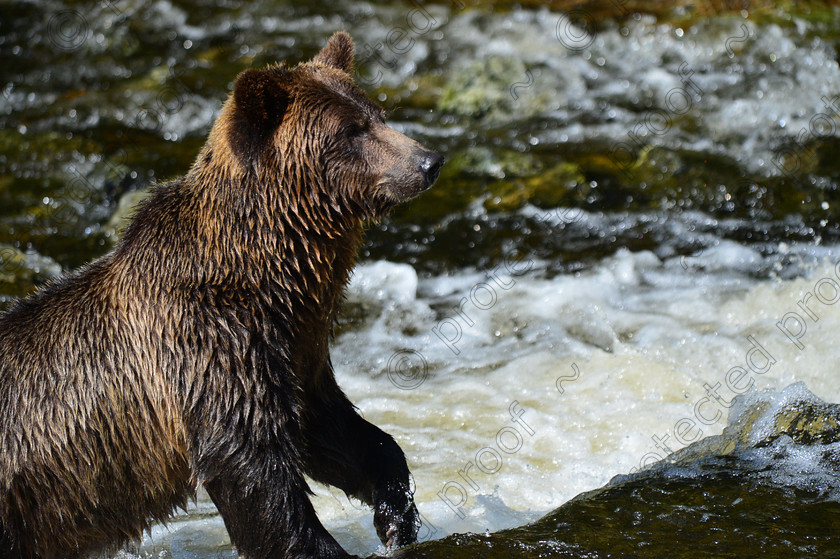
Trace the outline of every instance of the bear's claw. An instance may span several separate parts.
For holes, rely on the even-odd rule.
[[[375,507],[374,522],[378,536],[389,551],[395,548],[414,543],[420,526],[419,515],[411,492],[400,484],[396,487],[391,485],[377,495]]]
[[[388,539],[385,545],[387,550],[390,550],[394,548],[395,539],[394,537],[396,534],[397,530],[396,526],[391,526],[388,531],[386,535]]]

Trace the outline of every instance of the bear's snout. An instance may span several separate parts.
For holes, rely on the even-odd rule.
[[[443,156],[436,152],[427,152],[421,156],[419,168],[424,177],[426,189],[432,186],[439,176],[440,170],[445,160]]]

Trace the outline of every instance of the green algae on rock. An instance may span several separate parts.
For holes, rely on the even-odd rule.
[[[537,82],[532,73],[519,58],[492,56],[483,60],[476,61],[454,76],[451,82],[445,87],[439,102],[439,108],[443,111],[473,118],[486,118],[492,121],[502,122],[510,120],[511,116],[526,117],[535,115],[552,108],[558,108],[561,104],[556,91],[550,91],[545,83]],[[521,90],[516,88],[515,84],[521,84]]]
[[[150,189],[140,189],[127,192],[120,198],[115,211],[107,223],[103,228],[106,235],[115,243],[122,233],[129,220],[134,213],[138,204],[150,196],[151,192]]]
[[[61,266],[51,259],[31,251],[25,252],[14,246],[8,244],[0,243],[0,294],[0,309],[5,309],[14,298],[25,295],[33,291],[36,285],[45,282],[61,273]]]

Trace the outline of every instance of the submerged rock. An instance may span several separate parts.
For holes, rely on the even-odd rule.
[[[126,226],[136,210],[138,204],[150,196],[151,193],[149,189],[129,190],[120,198],[116,209],[107,223],[104,227],[105,233],[115,242],[118,240]]]
[[[411,547],[397,556],[403,559],[465,558],[608,557],[768,557],[772,558],[840,556],[840,405],[823,403],[799,383],[780,392],[764,391],[734,400],[728,425],[721,435],[703,439],[640,472],[617,477],[604,487],[580,495],[531,525],[486,535],[461,534]]]
[[[441,111],[473,119],[485,118],[491,122],[508,122],[512,116],[519,118],[529,118],[550,110],[559,108],[568,104],[567,89],[579,94],[584,92],[583,79],[567,76],[562,79],[536,69],[530,70],[518,56],[491,56],[473,63],[453,75],[451,82],[443,90],[438,106]],[[573,83],[566,86],[566,80]],[[557,88],[558,82],[563,84]]]
[[[0,309],[4,309],[17,297],[26,295],[35,289],[35,285],[45,282],[61,273],[61,266],[49,257],[41,255],[32,250],[25,252],[9,244],[0,243],[0,295]]]

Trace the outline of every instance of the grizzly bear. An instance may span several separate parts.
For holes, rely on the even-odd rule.
[[[366,221],[374,220],[433,185],[444,158],[384,124],[383,112],[352,81],[353,45],[347,33],[340,32],[310,61],[290,68],[282,63],[241,73],[195,162],[184,177],[155,187],[151,196],[140,205],[115,250],[17,304],[0,319],[0,558],[59,558],[114,550],[186,504],[201,483],[217,506],[239,555],[249,558],[322,558],[349,557],[317,519],[304,475],[336,487],[372,506],[377,534],[389,548],[414,542],[419,526],[405,456],[393,438],[362,418],[336,383],[327,345]]]

